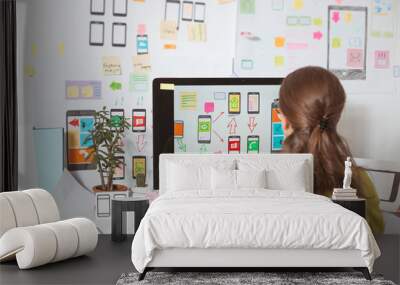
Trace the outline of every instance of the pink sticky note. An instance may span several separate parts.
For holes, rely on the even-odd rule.
[[[340,13],[338,11],[334,11],[332,14],[332,18],[333,22],[337,23],[338,21],[339,23],[340,17]]]
[[[146,25],[144,24],[138,24],[137,29],[137,33],[138,35],[142,35],[146,34]]]
[[[389,60],[390,52],[387,50],[376,50],[375,53],[375,68],[389,68],[390,64],[390,58]]]
[[[205,102],[204,105],[204,112],[209,113],[214,112],[214,102]]]
[[[347,66],[353,68],[363,68],[364,60],[363,53],[363,49],[348,49],[347,52]]]
[[[323,35],[321,31],[316,31],[318,32],[314,32],[313,35],[313,39],[320,40],[321,40],[321,39]]]

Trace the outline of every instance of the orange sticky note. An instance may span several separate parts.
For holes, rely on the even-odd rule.
[[[281,37],[275,37],[275,46],[278,47],[284,47],[285,43],[285,38],[280,36]]]
[[[176,49],[176,45],[174,44],[164,44],[164,49]]]

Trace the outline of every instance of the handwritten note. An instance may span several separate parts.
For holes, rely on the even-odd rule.
[[[170,40],[177,40],[177,23],[176,21],[168,20],[166,21],[162,21],[160,25],[160,37],[161,39]]]
[[[120,58],[116,56],[103,56],[103,74],[107,76],[112,75],[121,75],[122,73]]]
[[[192,111],[196,110],[197,106],[197,94],[198,93],[194,92],[184,91],[186,92],[181,92],[179,98],[180,102],[179,107],[180,105],[180,110],[192,110]]]
[[[136,71],[140,71],[145,72],[150,71],[151,67],[150,58],[149,54],[142,54],[134,56],[133,57],[133,70]]]
[[[204,23],[191,22],[187,24],[188,35],[188,39],[189,41],[198,42],[205,42],[206,40],[206,24]]]

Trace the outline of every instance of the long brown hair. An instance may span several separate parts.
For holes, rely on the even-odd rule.
[[[344,162],[351,154],[348,146],[344,139],[337,132],[337,125],[341,116],[346,100],[346,94],[340,82],[336,76],[327,70],[319,67],[308,66],[297,70],[288,75],[283,81],[279,95],[279,107],[294,131],[284,140],[283,152],[290,153],[312,153],[314,157],[314,193],[321,194],[331,193],[334,187],[342,187],[344,172]],[[358,189],[359,183],[357,171],[353,171],[352,187]],[[354,170],[356,168],[354,161],[352,161]]]

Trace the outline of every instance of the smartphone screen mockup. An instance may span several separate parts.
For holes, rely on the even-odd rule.
[[[175,120],[174,123],[174,138],[183,138],[184,136],[184,121],[180,120]]]
[[[247,110],[249,114],[258,114],[260,111],[260,93],[258,92],[248,92],[247,101]]]
[[[122,122],[124,118],[124,109],[111,109],[110,112],[111,124],[112,122],[113,127],[117,128],[121,128],[122,126]]]
[[[228,153],[235,154],[239,154],[240,152],[240,136],[229,136],[228,139]]]
[[[211,116],[209,115],[199,115],[198,118],[198,143],[203,143],[210,144],[211,142]]]
[[[249,135],[247,138],[247,153],[251,154],[255,154],[259,153],[259,136],[257,135]]]
[[[148,52],[148,36],[146,35],[137,35],[136,41],[137,47],[137,54],[147,54]]]
[[[230,92],[228,96],[228,113],[231,114],[240,114],[240,104],[241,96],[239,92]]]
[[[271,108],[271,152],[278,152],[282,150],[284,139],[284,135],[282,122],[280,116],[279,102],[276,100],[272,103]]]
[[[132,112],[132,131],[135,132],[145,132],[146,130],[146,109],[133,109]]]

